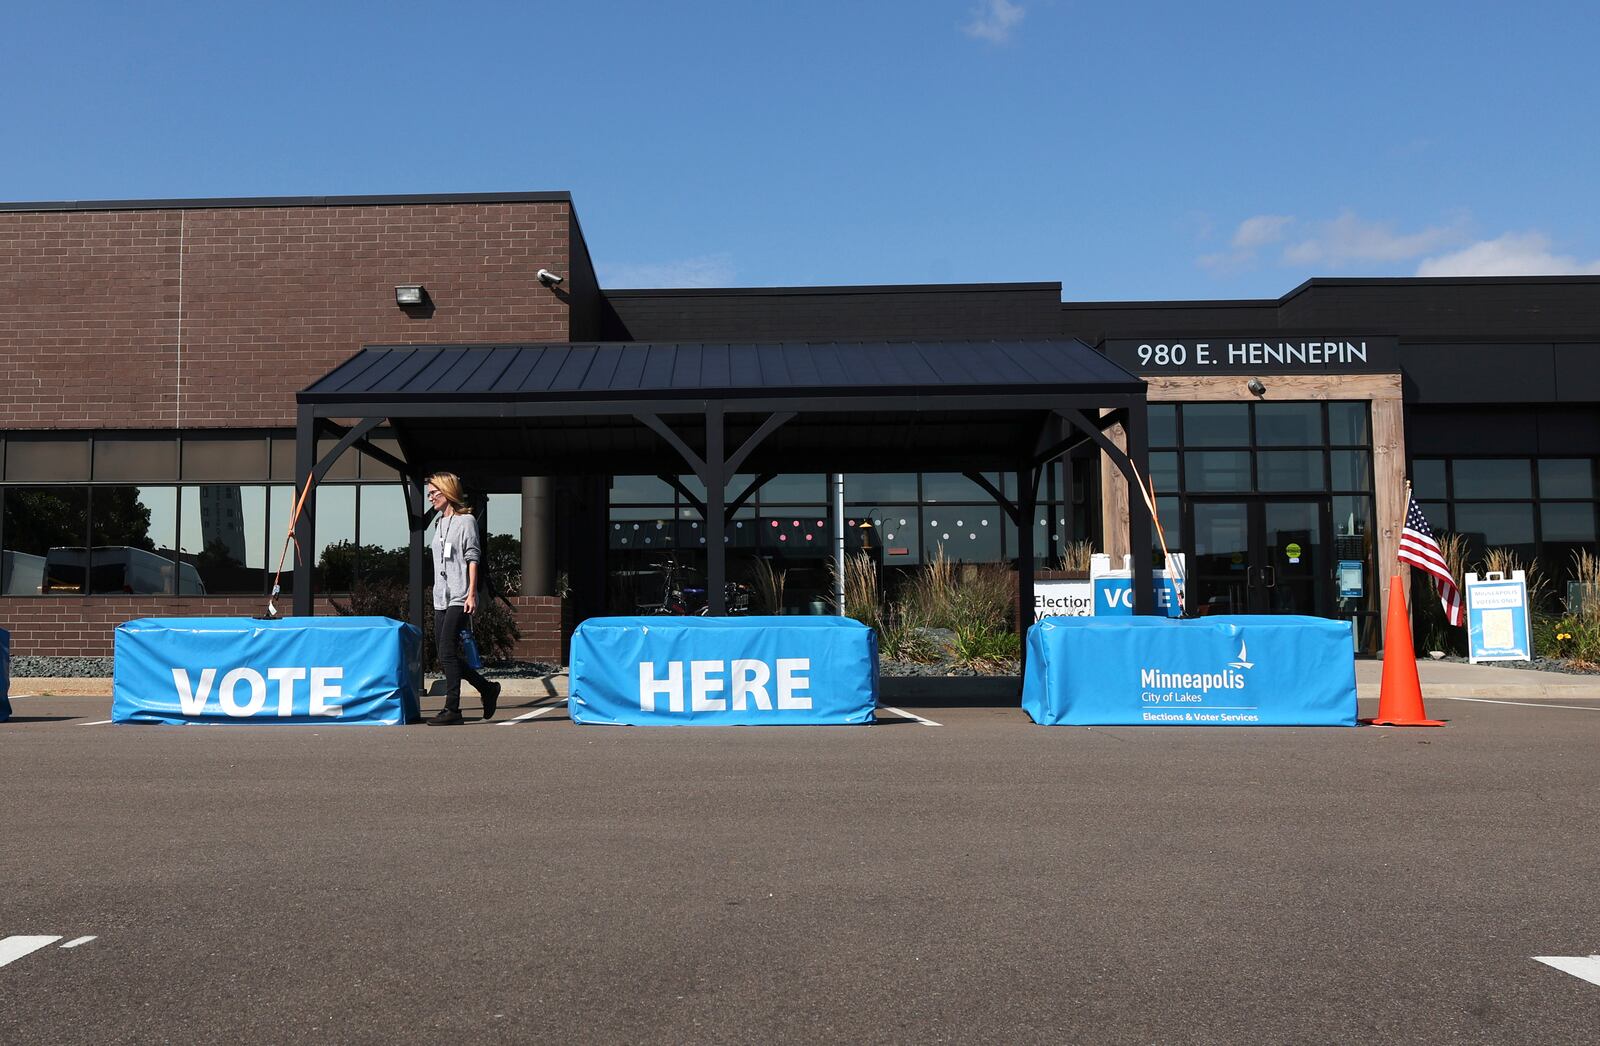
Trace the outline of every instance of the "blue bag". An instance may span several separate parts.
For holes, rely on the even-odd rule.
[[[482,658],[471,628],[462,628],[459,633],[459,638],[463,663],[466,667],[475,671],[480,670],[483,666]]]

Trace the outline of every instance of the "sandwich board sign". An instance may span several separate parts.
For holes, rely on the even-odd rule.
[[[1470,662],[1531,660],[1531,634],[1524,572],[1518,569],[1508,578],[1501,572],[1489,572],[1481,580],[1474,572],[1464,575]]]

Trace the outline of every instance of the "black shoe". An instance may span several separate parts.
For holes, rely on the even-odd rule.
[[[428,725],[456,725],[464,723],[464,719],[459,710],[446,708],[442,710],[426,721]]]
[[[483,711],[482,718],[486,721],[492,719],[497,709],[502,686],[499,682],[487,681],[488,688],[481,696]]]

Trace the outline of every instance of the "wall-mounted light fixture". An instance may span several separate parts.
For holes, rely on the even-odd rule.
[[[552,288],[563,282],[564,277],[549,270],[541,267],[536,274],[537,279],[544,285]]]
[[[424,304],[426,293],[424,286],[420,284],[402,284],[394,287],[396,305],[401,307],[418,306]]]
[[[1247,383],[1247,390],[1254,395],[1258,397],[1264,396],[1267,392],[1267,388],[1261,380],[1257,378],[1252,378]]]

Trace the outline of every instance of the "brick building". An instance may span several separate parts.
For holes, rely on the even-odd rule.
[[[113,626],[132,617],[261,613],[294,498],[295,395],[366,345],[669,341],[1084,339],[1152,384],[1153,466],[1165,527],[1204,566],[1211,597],[1235,609],[1291,609],[1353,619],[1370,649],[1406,476],[1438,527],[1463,533],[1480,546],[1512,546],[1558,575],[1572,548],[1595,548],[1600,427],[1600,277],[1457,280],[1313,280],[1276,301],[1063,303],[1060,284],[603,291],[566,192],[438,196],[0,204],[0,501],[0,620],[23,655],[109,654]],[[664,570],[693,570],[695,516],[682,490],[653,475],[526,477],[509,474],[468,477],[484,497],[485,529],[523,631],[523,656],[559,659],[566,586],[569,618],[638,609]],[[1014,559],[1018,534],[988,495],[958,472],[847,475],[851,534],[891,569],[918,564],[937,547],[970,562]],[[345,454],[321,488],[314,550],[322,609],[365,579],[395,575],[409,536],[396,475],[373,457]],[[823,591],[822,550],[768,545],[769,523],[820,528],[831,514],[822,476],[784,475],[767,482],[733,522],[740,552],[790,570],[792,613],[814,610]],[[1033,547],[1042,567],[1077,540],[1115,546],[1128,510],[1126,488],[1083,455],[1046,474]],[[1315,548],[1270,598],[1247,581],[1289,546]],[[1357,562],[1366,580],[1358,596],[1342,595],[1333,564]],[[422,287],[418,304],[401,304],[397,287]],[[534,277],[541,268],[563,276],[552,286]]]

